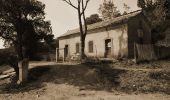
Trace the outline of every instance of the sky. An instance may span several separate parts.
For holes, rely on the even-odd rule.
[[[61,0],[38,0],[41,1],[46,5],[45,11],[46,15],[46,20],[50,20],[51,22],[53,33],[55,36],[56,37],[57,37],[63,34],[69,30],[73,29],[78,27],[78,18],[76,10]],[[129,10],[134,11],[140,8],[137,7],[137,0],[113,0],[115,4],[115,5],[121,13],[124,9],[123,8],[123,3],[127,4],[131,9]],[[100,4],[102,4],[103,0],[90,0],[90,1],[87,8],[86,13],[86,17],[90,16],[92,14],[98,13],[98,9]],[[3,43],[1,39],[0,41],[0,48],[4,47],[3,46]],[[74,3],[72,4],[75,4],[77,0],[70,0]]]
[[[61,0],[39,0],[46,4],[46,8],[45,11],[47,15],[47,20],[51,20],[53,32],[54,35],[55,33],[55,37],[60,36],[62,34],[63,34],[69,30],[73,29],[78,27],[78,18],[76,10]],[[137,0],[113,0],[119,11],[120,9],[121,13],[124,9],[123,8],[123,3],[126,3],[129,7],[130,5],[131,11],[133,11],[138,9],[137,4]],[[90,16],[91,14],[98,13],[98,9],[100,4],[102,4],[103,0],[90,0],[90,1],[87,8],[86,13],[86,17]],[[73,3],[74,5],[77,0],[71,0]]]

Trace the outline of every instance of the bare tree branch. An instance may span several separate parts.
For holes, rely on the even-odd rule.
[[[80,1],[82,0],[78,0],[78,3],[82,2]]]
[[[79,8],[75,6],[75,4],[74,6],[70,0],[62,0],[65,2],[73,7],[73,8],[77,9]]]
[[[82,11],[81,15],[84,13],[90,0],[86,0],[85,6],[84,4],[84,0],[82,0]]]
[[[84,3],[85,0],[77,0],[77,2],[78,6],[76,8],[71,2],[71,0],[62,0],[64,1],[70,5],[71,6],[77,9],[78,13],[79,25],[80,31],[80,35],[81,49],[80,56],[81,54],[81,60],[82,60],[86,57],[85,54],[84,50],[85,46],[85,39],[87,32],[87,25],[85,17],[85,11],[87,7],[88,3],[90,0],[86,0],[86,3],[85,1]],[[84,21],[84,26],[83,24]]]
[[[88,4],[90,0],[87,0],[85,5],[84,10],[86,9]]]
[[[84,20],[84,34],[83,34],[85,39],[86,34],[87,33],[87,23],[86,23],[85,12],[84,12],[85,10],[84,10],[84,2],[83,2],[84,0],[82,0],[82,10],[83,12],[82,12],[83,20]],[[84,11],[83,10],[84,10]]]

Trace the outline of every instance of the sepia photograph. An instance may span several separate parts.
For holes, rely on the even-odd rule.
[[[170,0],[0,0],[0,100],[170,100]]]

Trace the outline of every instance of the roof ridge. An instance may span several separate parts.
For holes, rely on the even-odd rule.
[[[122,15],[118,17],[116,17],[112,19],[99,22],[89,25],[87,25],[88,29],[89,30],[90,30],[102,27],[106,26],[110,24],[118,22],[126,19],[129,18],[133,17],[141,13],[141,10],[137,10],[132,12],[125,14],[127,15]],[[76,28],[71,30],[66,30],[68,31],[60,36],[59,37],[59,38],[62,37],[74,34],[80,32],[80,29],[79,28]]]

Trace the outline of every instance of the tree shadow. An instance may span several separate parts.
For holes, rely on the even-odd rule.
[[[25,83],[21,85],[17,85],[17,84],[13,82],[13,80],[15,77],[16,76],[12,77],[11,76],[10,82],[2,84],[1,83],[0,90],[0,94],[7,94],[5,93],[16,94],[22,92],[27,92],[31,90],[34,90],[39,89],[45,87],[45,85],[44,84],[40,84],[39,80],[42,76],[43,77],[44,74],[49,73],[47,72],[51,69],[47,66],[38,66],[29,70],[28,79],[27,83]]]
[[[99,75],[99,77],[98,77],[100,81],[99,81],[101,85],[100,84],[100,88],[101,90],[112,91],[114,88],[114,90],[118,90],[118,88],[120,85],[121,81],[120,79],[120,75],[126,73],[127,71],[128,70],[118,69],[114,69],[112,65],[112,63],[108,62],[103,63],[98,65],[94,65],[94,67],[99,71],[97,72]]]
[[[126,72],[125,70],[113,69],[109,64],[105,64],[101,65],[102,64],[90,65],[81,64],[75,65],[64,65],[60,64],[62,65],[46,66],[38,66],[34,68],[29,71],[28,83],[25,84],[21,86],[11,84],[4,85],[4,88],[2,89],[1,90],[2,93],[9,93],[13,94],[21,92],[26,92],[43,88],[46,86],[44,83],[63,84],[67,84],[79,87],[80,90],[93,90],[100,91],[98,90],[112,91],[113,87],[115,90],[117,86],[118,87],[120,83],[119,80],[119,75]]]

